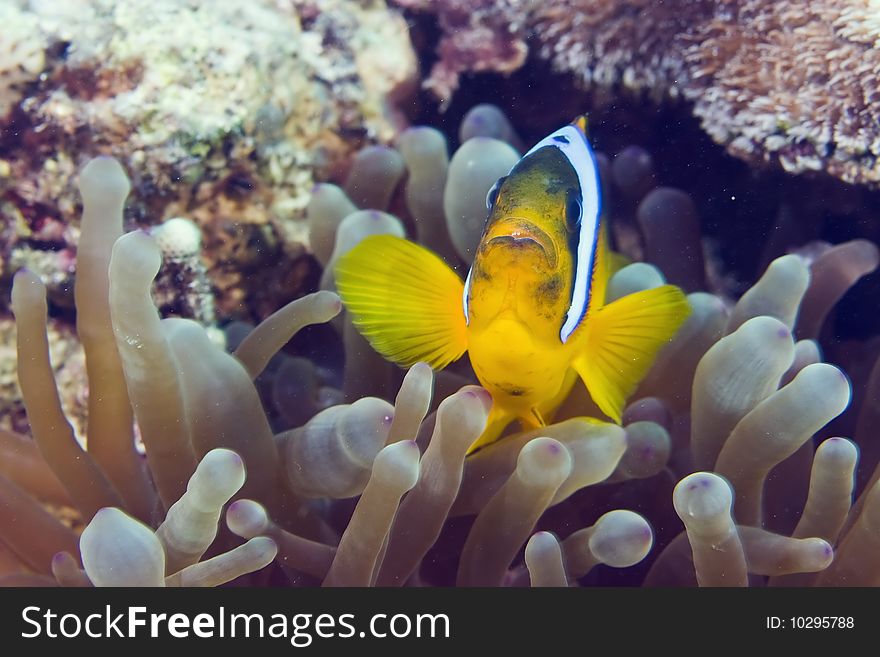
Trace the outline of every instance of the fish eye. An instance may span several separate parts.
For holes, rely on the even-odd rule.
[[[488,193],[487,192],[486,203],[487,209],[491,210],[496,201],[499,190],[503,182],[507,178],[505,176],[498,179],[490,189]]]
[[[569,189],[566,195],[566,223],[570,228],[574,228],[580,225],[582,217],[582,206],[579,193],[573,189]]]

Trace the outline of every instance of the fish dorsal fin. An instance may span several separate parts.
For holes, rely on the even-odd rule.
[[[590,283],[591,297],[588,311],[595,312],[604,305],[609,280],[612,273],[613,262],[609,239],[607,223],[603,221],[600,225],[595,254],[595,262]]]
[[[341,259],[336,267],[337,289],[356,326],[376,351],[392,362],[408,367],[419,361],[427,362],[433,369],[440,369],[459,358],[467,348],[466,324],[462,309],[463,284],[457,275],[434,253],[408,240],[390,235],[375,235],[366,238]]]
[[[607,416],[620,423],[625,402],[652,365],[660,348],[670,340],[690,313],[689,304],[683,292],[670,284],[625,296],[591,314],[585,327],[587,331],[585,350],[574,360],[573,367],[582,379],[594,401]]]

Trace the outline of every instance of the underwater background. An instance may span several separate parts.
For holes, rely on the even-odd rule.
[[[361,0],[153,0],[0,0],[0,567],[0,584],[15,586],[405,585],[416,586],[874,586],[880,584],[880,374],[878,244],[880,227],[880,5],[875,1],[649,0]],[[360,333],[336,293],[336,263],[372,234],[404,236],[438,253],[463,281],[487,219],[486,193],[535,143],[583,113],[601,176],[602,216],[620,264],[607,286],[607,303],[670,283],[686,293],[691,314],[629,397],[620,425],[604,415],[579,383],[540,429],[509,428],[500,440],[469,455],[493,404],[465,357],[436,372],[422,362],[405,370],[385,360]],[[405,306],[388,321],[409,322]]]

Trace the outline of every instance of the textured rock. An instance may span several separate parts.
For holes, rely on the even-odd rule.
[[[439,60],[425,85],[447,103],[462,73],[488,71],[510,74],[525,61],[527,50],[560,72],[572,74],[578,85],[589,91],[592,104],[609,104],[623,91],[657,101],[682,98],[690,102],[705,131],[732,154],[752,162],[773,163],[792,173],[823,171],[848,183],[880,184],[880,95],[877,73],[880,68],[880,22],[876,0],[821,0],[805,3],[794,0],[665,0],[550,0],[536,4],[522,0],[481,0],[464,5],[460,0],[396,0],[403,7],[436,13],[443,34],[438,47]]]
[[[71,328],[62,322],[49,318],[48,329],[50,355],[64,411],[71,423],[78,440],[85,443],[88,389],[86,383],[85,361],[82,347]],[[1,317],[0,322],[0,428],[11,430],[24,434],[29,433],[29,426],[17,378],[18,374],[15,340],[15,324],[11,317]]]
[[[71,272],[61,277],[57,254],[75,247],[78,230],[75,172],[96,153],[116,156],[133,178],[133,194],[126,214],[130,223],[146,226],[177,215],[193,219],[204,229],[210,277],[218,290],[220,311],[245,313],[251,291],[271,289],[279,304],[302,290],[306,276],[293,264],[308,248],[303,212],[313,182],[339,170],[363,143],[390,140],[400,121],[392,104],[411,88],[416,65],[403,19],[380,2],[364,4],[348,1],[278,3],[266,0],[243,4],[232,0],[212,2],[79,0],[65,4],[9,0],[0,9],[4,27],[0,40],[0,256],[7,271],[26,263],[45,275],[53,296],[63,295]],[[273,279],[243,276],[245,269],[269,261],[287,263]],[[51,251],[44,259],[17,250]],[[236,248],[225,249],[232,233]],[[225,299],[238,286],[237,298]]]

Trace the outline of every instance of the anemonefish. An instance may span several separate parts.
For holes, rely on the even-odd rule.
[[[681,289],[669,285],[634,293],[606,304],[605,296],[612,262],[603,215],[598,165],[586,135],[586,118],[581,117],[538,142],[492,187],[487,196],[488,218],[465,283],[442,259],[424,247],[393,235],[369,236],[340,260],[335,271],[338,291],[355,325],[378,353],[404,367],[422,360],[439,370],[469,352],[471,364],[482,386],[491,393],[493,403],[485,431],[471,447],[472,451],[495,440],[512,420],[519,419],[524,427],[542,427],[579,376],[599,410],[619,424],[625,402],[647,372],[659,349],[669,341],[689,314],[689,305]]]

